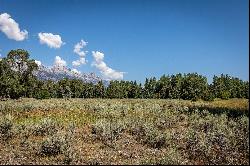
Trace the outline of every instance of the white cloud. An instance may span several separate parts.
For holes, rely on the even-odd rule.
[[[80,66],[81,64],[85,64],[87,63],[87,59],[86,61],[85,57],[88,51],[82,51],[81,49],[85,47],[87,44],[87,42],[81,39],[81,41],[74,46],[74,48],[73,52],[80,56],[80,59],[72,62],[72,65],[75,66]]]
[[[92,54],[95,60],[92,64],[94,66],[99,70],[100,70],[100,71],[106,79],[116,80],[119,79],[123,79],[123,76],[124,72],[119,72],[107,66],[105,62],[103,61],[104,59],[104,54],[100,52],[96,51],[97,52],[93,51],[92,50]]]
[[[60,56],[56,56],[54,60],[54,66],[52,67],[60,69],[64,69],[67,65],[66,61],[61,58]]]
[[[77,61],[73,61],[72,64],[74,66],[80,66],[81,64],[79,60],[75,60]]]
[[[40,42],[41,44],[45,44],[49,46],[51,48],[59,48],[64,44],[65,44],[62,40],[60,36],[61,35],[55,35],[51,33],[38,33],[38,38],[39,36]]]
[[[41,64],[41,61],[35,60],[35,63],[39,66],[41,66],[42,62]]]
[[[21,31],[19,28],[19,24],[13,20],[9,14],[5,13],[1,14],[0,15],[0,29],[9,39],[13,39],[17,41],[21,41],[27,38],[28,38],[28,34],[27,30],[25,30]]]
[[[81,51],[81,49],[85,47],[87,44],[87,42],[83,40],[82,40],[74,46],[74,53],[78,54],[80,57],[85,57],[87,52],[88,51]]]
[[[72,62],[72,65],[75,66],[80,66],[82,64],[86,64],[86,62],[87,62],[85,58],[80,58],[80,59]]]
[[[76,69],[72,69],[72,72],[79,74],[82,73]]]
[[[96,51],[97,52],[92,51],[92,54],[94,58],[97,63],[101,63],[102,62],[104,58],[104,54],[100,52]]]

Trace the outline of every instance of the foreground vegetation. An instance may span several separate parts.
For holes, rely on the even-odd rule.
[[[194,164],[198,165],[203,164],[249,164],[249,114],[248,99],[216,100],[212,102],[180,100],[138,99],[52,99],[38,100],[30,98],[25,98],[16,100],[0,101],[0,164]]]

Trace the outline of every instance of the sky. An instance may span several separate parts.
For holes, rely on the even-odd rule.
[[[10,50],[20,48],[27,50],[30,54],[30,58],[35,59],[39,63],[51,67],[55,66],[72,68],[76,72],[88,73],[93,72],[107,79],[137,80],[139,82],[144,82],[146,77],[153,77],[160,78],[163,74],[170,75],[180,73],[187,73],[196,72],[207,77],[210,83],[214,75],[227,74],[245,80],[249,80],[249,0],[243,0],[35,0],[0,0],[0,51],[1,57],[5,57]]]

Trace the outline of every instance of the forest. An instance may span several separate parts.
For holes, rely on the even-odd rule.
[[[34,76],[33,72],[38,69],[38,66],[26,50],[20,49],[11,50],[6,57],[1,59],[0,64],[0,98],[4,99],[8,98],[17,99],[21,97],[41,99],[58,98],[131,98],[154,99],[180,99],[197,101],[198,100],[212,101],[216,98],[226,99],[233,98],[249,98],[249,82],[222,73],[220,76],[214,76],[211,84],[209,84],[206,77],[196,73],[183,74],[179,73],[174,75],[162,75],[158,80],[156,77],[146,78],[144,84],[138,83],[135,81],[115,80],[111,80],[106,87],[101,81],[96,84],[83,82],[83,81],[74,79],[72,80],[66,78],[58,81],[44,80],[39,80]]]

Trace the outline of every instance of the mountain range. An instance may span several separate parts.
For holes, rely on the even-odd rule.
[[[65,78],[72,79],[77,79],[81,80],[86,83],[91,83],[96,84],[100,81],[101,81],[105,84],[103,85],[108,85],[109,83],[109,81],[102,78],[98,76],[94,73],[83,73],[77,72],[71,69],[64,66],[65,67],[59,67],[54,66],[50,68],[43,65],[39,65],[38,68],[38,70],[33,73],[38,79],[43,80],[48,80],[57,81],[61,80]]]

